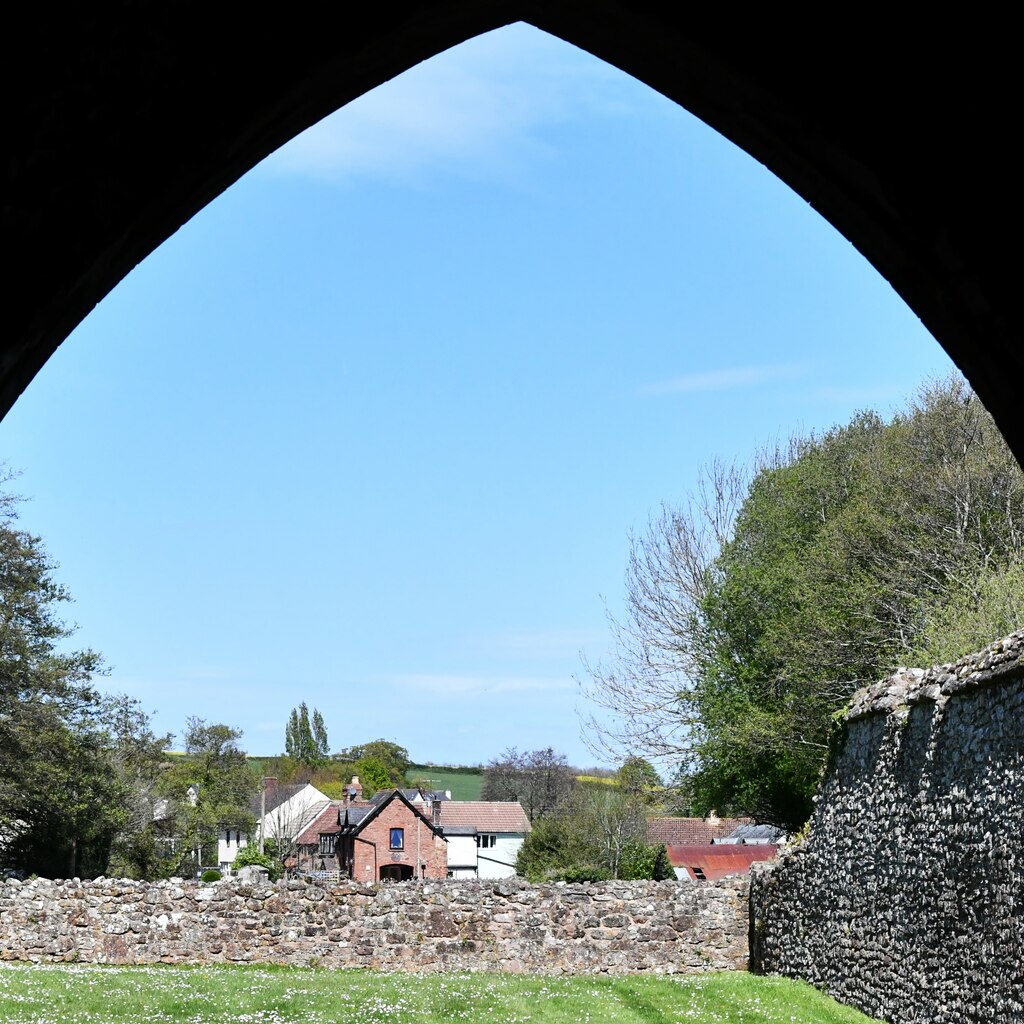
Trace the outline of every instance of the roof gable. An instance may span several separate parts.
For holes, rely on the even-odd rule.
[[[431,830],[434,834],[444,838],[442,830],[436,826],[420,807],[413,804],[404,794],[403,790],[395,789],[378,803],[366,808],[366,814],[355,822],[350,823],[350,827],[344,830],[350,834],[356,835],[368,825],[389,805],[396,799],[405,805],[412,814],[420,818]]]
[[[392,792],[398,791],[406,798],[407,802],[414,803],[421,803],[423,798],[418,789],[410,788],[404,788],[396,790],[381,790],[376,793],[370,798],[369,802],[373,804],[381,804],[388,801]]]
[[[313,819],[297,837],[295,841],[297,845],[313,845],[318,843],[320,834],[341,831],[340,819],[341,803],[333,801],[317,815]]]
[[[250,810],[255,817],[260,818],[261,811],[269,814],[295,798],[301,798],[301,802],[322,802],[330,800],[327,796],[310,783],[301,783],[297,784],[277,784],[267,787],[263,794],[258,792],[250,799]]]

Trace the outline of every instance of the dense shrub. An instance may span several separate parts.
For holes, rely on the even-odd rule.
[[[574,865],[564,869],[555,876],[555,880],[570,882],[598,882],[610,880],[612,876],[608,870],[594,865]]]
[[[270,852],[260,853],[257,845],[251,842],[239,850],[233,863],[233,870],[237,871],[245,866],[256,866],[268,868],[270,881],[276,881],[282,874],[281,864],[272,856]],[[269,850],[272,844],[269,840],[265,845]]]

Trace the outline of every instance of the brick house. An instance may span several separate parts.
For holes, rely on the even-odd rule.
[[[347,801],[334,801],[310,823],[297,838],[296,868],[300,871],[338,871],[359,882],[395,881],[417,878],[447,878],[447,843],[439,825],[423,807],[415,805],[402,790],[389,790],[376,794],[373,801],[363,802],[350,791]]]

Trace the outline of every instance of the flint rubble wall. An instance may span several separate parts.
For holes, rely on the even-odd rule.
[[[807,840],[783,853],[775,865],[755,865],[751,880],[751,968],[807,980],[840,1000],[889,1021],[1020,1024],[1024,1015],[1024,630],[955,663],[924,670],[903,670],[858,694],[837,730],[832,763],[819,793]]]

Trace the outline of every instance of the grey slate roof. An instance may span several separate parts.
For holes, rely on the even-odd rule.
[[[286,784],[269,787],[266,791],[265,809],[268,814],[292,797],[306,788],[306,783],[299,784]],[[258,819],[261,811],[261,796],[258,791],[250,800],[249,806],[252,814]]]
[[[763,824],[744,824],[736,828],[725,837],[713,840],[717,844],[733,842],[742,843],[758,841],[777,844],[787,837],[784,830],[775,826]]]
[[[383,803],[392,793],[396,791],[393,787],[379,791],[370,798],[370,802],[376,805]],[[420,794],[418,790],[414,788],[402,788],[396,790],[410,803],[416,801]]]
[[[342,814],[346,823],[349,825],[359,824],[374,808],[364,806],[360,807],[356,806],[350,806],[343,809]]]

